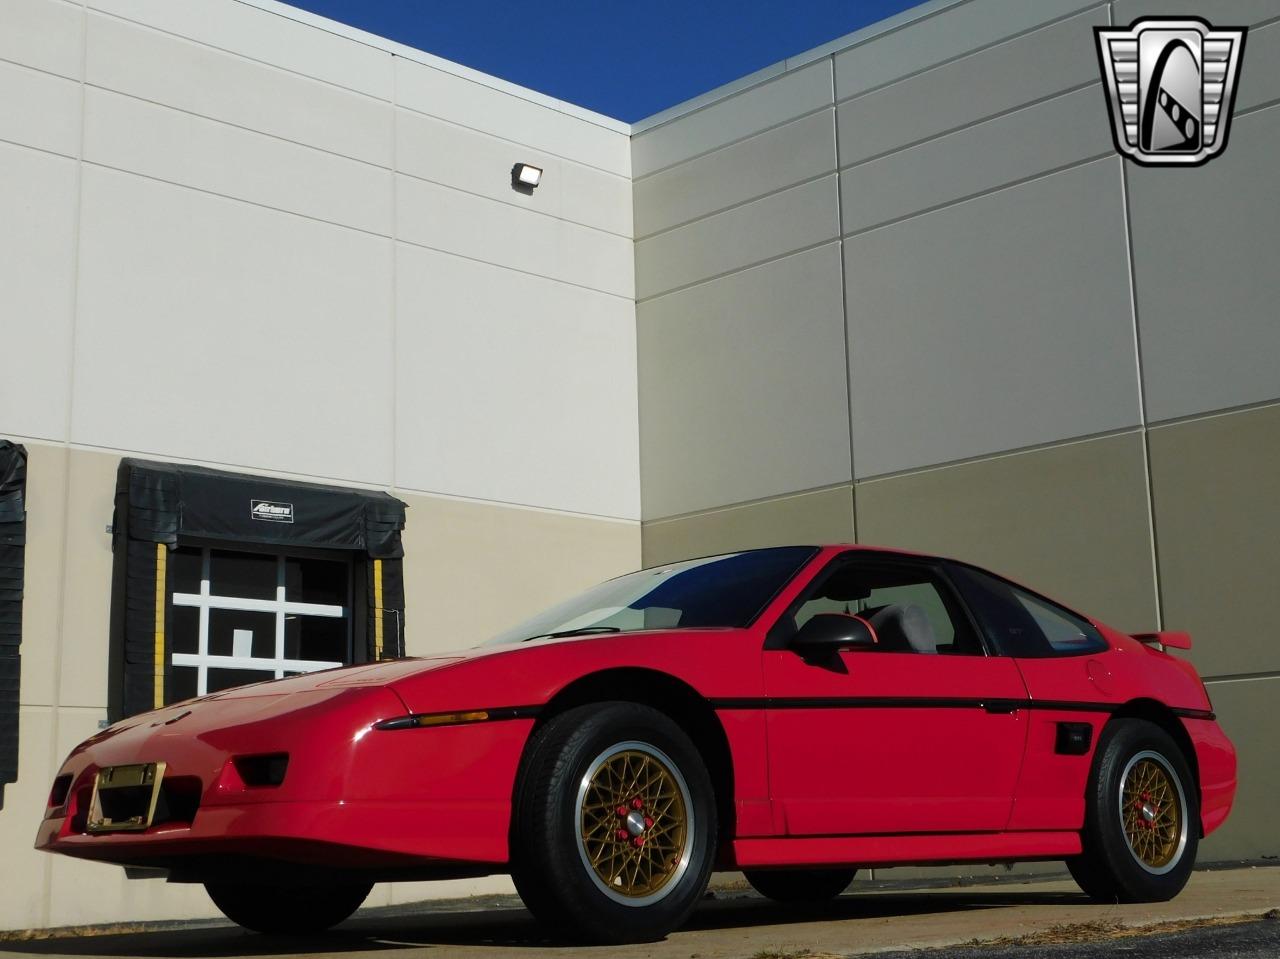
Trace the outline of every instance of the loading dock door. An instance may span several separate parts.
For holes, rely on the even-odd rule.
[[[115,718],[234,686],[342,665],[404,656],[402,555],[405,504],[385,493],[319,485],[125,458],[117,475],[112,622],[112,675],[109,713]]]

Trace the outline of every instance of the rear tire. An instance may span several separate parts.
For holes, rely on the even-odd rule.
[[[221,883],[206,883],[205,888],[214,903],[228,919],[251,931],[273,935],[318,933],[338,924],[351,916],[367,897],[373,885],[366,883],[322,885],[264,885]]]
[[[517,890],[532,914],[548,928],[582,941],[612,944],[659,940],[682,923],[705,892],[717,843],[716,802],[708,771],[695,746],[677,724],[657,710],[639,704],[610,702],[580,706],[550,720],[529,742],[521,768],[511,829],[511,867]]]
[[[836,869],[744,871],[744,875],[748,882],[760,895],[779,903],[792,904],[825,902],[837,897],[847,889],[856,874],[856,868]]]
[[[1185,757],[1168,733],[1157,725],[1144,720],[1126,719],[1109,722],[1100,735],[1086,796],[1086,813],[1082,855],[1067,861],[1068,870],[1084,892],[1097,902],[1122,903],[1167,901],[1177,895],[1185,885],[1194,866],[1200,831],[1200,819],[1195,782]]]

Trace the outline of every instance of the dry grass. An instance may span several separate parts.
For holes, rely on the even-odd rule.
[[[985,947],[1051,945],[1109,941],[1174,933],[1195,929],[1233,925],[1255,921],[1280,919],[1280,909],[1273,909],[1266,913],[1194,919],[1171,920],[1139,925],[1129,925],[1116,920],[1101,920],[1076,923],[1056,924],[1039,931],[1022,936],[971,940],[967,945]]]

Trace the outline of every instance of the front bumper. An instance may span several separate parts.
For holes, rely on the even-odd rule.
[[[93,834],[75,830],[72,816],[48,818],[40,826],[35,847],[88,860],[198,874],[202,864],[232,857],[347,870],[408,870],[462,862],[500,866],[507,861],[507,832],[510,814],[510,801],[462,802],[383,802],[369,801],[279,802],[212,806],[200,809],[190,824],[160,824],[144,832]]]
[[[35,848],[85,859],[167,871],[197,881],[229,859],[363,871],[384,876],[469,863],[472,874],[496,871],[507,861],[512,792],[520,756],[533,723],[527,718],[444,727],[378,731],[374,723],[406,712],[402,703],[386,689],[347,690],[312,695],[189,703],[137,717],[87,741],[72,752],[57,774],[61,780],[37,833]],[[140,831],[89,833],[87,819],[97,772],[106,766],[165,762],[163,787],[186,790],[192,802],[168,804],[171,812]],[[236,759],[263,754],[288,754],[287,771],[279,785],[247,785],[237,771]]]

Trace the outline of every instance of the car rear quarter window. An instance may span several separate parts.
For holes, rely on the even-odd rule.
[[[1039,658],[1096,653],[1108,648],[1108,644],[1095,627],[1084,618],[1046,599],[973,567],[954,565],[950,571],[960,591],[994,648],[1002,655],[1023,658]]]

